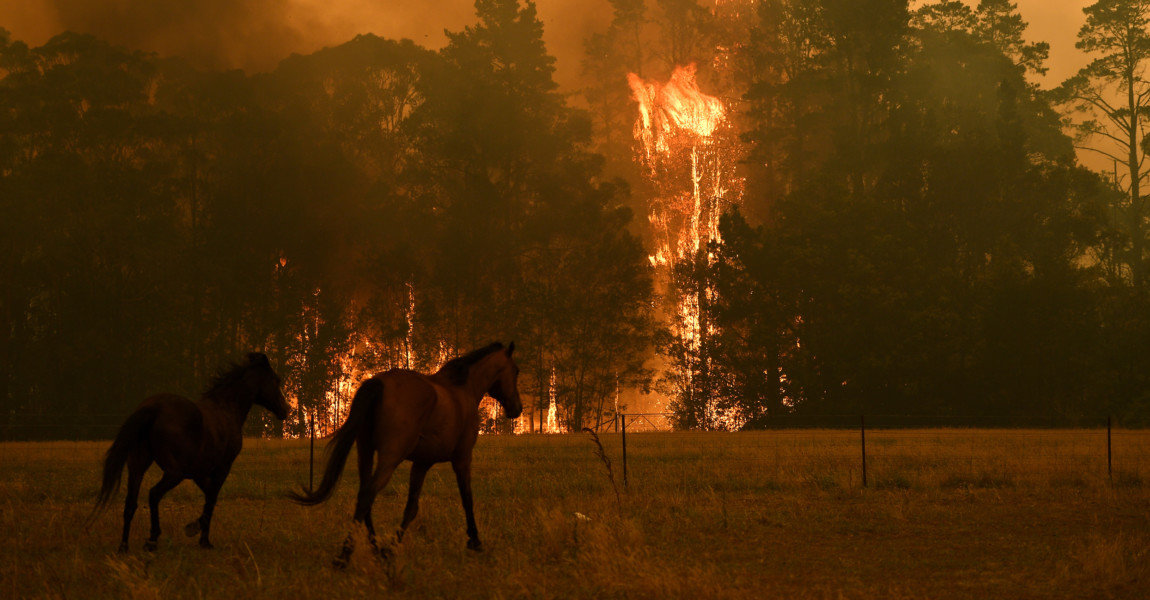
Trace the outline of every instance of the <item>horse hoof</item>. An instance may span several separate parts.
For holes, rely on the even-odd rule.
[[[201,527],[199,521],[195,520],[196,521],[191,522],[185,526],[185,533],[187,537],[192,537],[200,533]]]
[[[349,544],[345,544],[341,551],[333,561],[332,566],[338,570],[343,570],[348,566],[350,557],[353,551],[351,546]]]
[[[118,549],[117,552],[121,554],[125,554],[129,552],[129,548],[127,544],[125,543],[126,544],[121,544]]]
[[[158,546],[157,541],[153,540],[147,540],[144,544],[144,550],[151,552],[155,552]]]
[[[467,543],[467,549],[477,552],[482,552],[483,550],[482,544],[479,540],[471,539]]]
[[[201,539],[199,546],[204,549],[214,549],[214,547],[209,541]]]

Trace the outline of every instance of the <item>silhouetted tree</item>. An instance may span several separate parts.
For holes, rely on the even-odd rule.
[[[1142,132],[1150,112],[1150,83],[1145,76],[1146,66],[1150,61],[1150,2],[1143,0],[1101,0],[1083,9],[1087,18],[1078,35],[1077,47],[1093,56],[1092,61],[1055,91],[1055,98],[1067,104],[1080,119],[1076,124],[1080,142],[1085,148],[1111,158],[1115,165],[1112,181],[1124,194],[1124,200],[1114,207],[1115,223],[1122,235],[1120,242],[1105,249],[1107,253],[1121,257],[1117,261],[1103,256],[1103,264],[1121,263],[1121,270],[1113,274],[1127,280],[1136,288],[1142,289],[1145,280],[1147,226],[1146,201],[1141,185],[1147,176],[1143,147],[1145,140]]]

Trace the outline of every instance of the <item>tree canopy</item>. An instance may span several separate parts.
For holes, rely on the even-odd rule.
[[[1016,5],[1005,0],[911,4],[905,0],[614,0],[611,24],[587,38],[580,95],[559,89],[533,1],[476,0],[476,19],[438,50],[367,34],[311,54],[286,56],[272,72],[208,71],[69,31],[33,48],[0,29],[0,428],[5,436],[106,435],[146,394],[169,390],[194,396],[223,362],[255,349],[269,354],[296,406],[283,431],[253,418],[252,433],[300,435],[314,424],[322,434],[336,425],[363,376],[389,368],[433,369],[449,358],[496,340],[516,341],[526,413],[519,425],[486,421],[491,431],[541,431],[554,404],[561,429],[604,428],[619,412],[666,405],[680,427],[766,427],[775,416],[830,414],[1116,416],[1130,424],[1150,420],[1150,303],[1145,284],[1145,59],[1150,48],[1146,1],[1102,0],[1088,7],[1079,45],[1096,60],[1056,90],[1043,90],[1031,79],[1044,71],[1048,45],[1030,40]],[[644,159],[636,82],[670,82],[675,72],[725,111],[719,127],[676,140],[682,146],[657,165]],[[671,201],[700,239],[669,263],[656,249]],[[1079,165],[1074,152],[1087,144],[1115,155],[1116,172],[1098,175]],[[684,309],[696,323],[684,333]]]

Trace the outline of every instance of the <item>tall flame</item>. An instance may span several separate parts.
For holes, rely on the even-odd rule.
[[[648,177],[656,184],[658,197],[653,199],[648,217],[655,235],[654,253],[649,258],[654,267],[671,266],[696,253],[707,240],[718,239],[718,218],[731,202],[728,196],[738,200],[741,182],[733,173],[734,161],[728,160],[733,148],[716,134],[727,124],[726,108],[721,99],[702,93],[696,81],[697,66],[690,64],[675,69],[666,85],[631,74],[627,77],[640,113],[634,128],[635,138],[640,141]],[[686,186],[681,183],[685,174],[690,178]],[[732,194],[728,187],[739,188]]]
[[[633,97],[639,104],[640,118],[635,127],[636,138],[641,140],[649,156],[654,153],[667,153],[671,149],[667,138],[679,131],[688,131],[702,138],[708,138],[725,119],[726,108],[720,99],[702,93],[696,81],[697,66],[692,64],[676,68],[666,84],[645,80],[633,73],[628,74],[628,81],[633,93]]]
[[[633,130],[640,145],[640,159],[655,192],[648,215],[652,230],[654,252],[648,258],[659,274],[658,280],[666,293],[674,267],[694,258],[711,241],[720,241],[719,218],[728,207],[741,202],[742,180],[734,172],[739,150],[727,117],[727,108],[722,100],[701,91],[696,80],[697,67],[691,64],[676,68],[665,85],[630,73],[627,78],[640,113]],[[703,325],[701,318],[701,302],[714,300],[714,290],[706,289],[697,293],[681,292],[666,311],[673,319],[672,330],[693,354],[699,351],[705,337],[716,333],[710,325]],[[713,398],[707,398],[704,414],[705,427],[733,428],[741,424],[741,416],[716,410]],[[688,388],[693,388],[693,373],[689,371],[682,374]]]
[[[545,433],[559,433],[560,431],[557,416],[556,391],[556,377],[554,365],[552,366],[549,384],[549,406],[547,418],[545,425]]]

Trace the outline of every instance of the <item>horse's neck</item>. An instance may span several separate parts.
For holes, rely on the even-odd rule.
[[[221,416],[224,422],[242,429],[252,405],[252,401],[243,395],[232,390],[212,391],[204,395],[201,402],[207,408],[211,409],[213,413]]]
[[[492,360],[494,355],[490,355],[471,367],[466,386],[469,391],[475,396],[475,401],[478,403],[494,383],[497,377],[497,372],[494,359]]]

